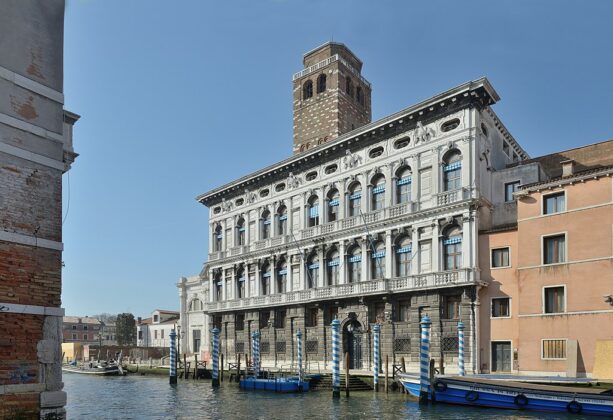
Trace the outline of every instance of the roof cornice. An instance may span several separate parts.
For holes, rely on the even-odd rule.
[[[353,130],[319,146],[281,161],[197,196],[195,200],[207,206],[221,201],[221,196],[245,189],[249,189],[250,185],[262,179],[272,177],[281,173],[290,172],[300,165],[339,148],[347,147],[352,141],[359,141],[360,137],[376,133],[385,129],[388,125],[397,121],[402,122],[404,118],[417,121],[427,118],[427,113],[432,112],[451,101],[455,101],[458,97],[467,96],[480,97],[486,100],[485,105],[492,105],[501,99],[487,78],[483,77],[474,81],[466,82],[451,89],[383,118]]]

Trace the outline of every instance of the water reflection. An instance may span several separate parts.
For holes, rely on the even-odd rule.
[[[579,416],[536,414],[487,409],[479,409],[441,405],[421,406],[416,401],[398,393],[391,394],[366,392],[354,393],[347,399],[343,393],[340,399],[333,400],[330,392],[315,392],[304,394],[279,394],[259,392],[240,391],[236,385],[225,383],[218,389],[212,389],[209,381],[182,381],[175,387],[169,386],[167,378],[151,376],[95,377],[66,373],[64,377],[65,389],[68,394],[68,419],[263,419],[382,419],[438,419],[443,420],[460,419],[464,420],[525,419],[581,419]]]

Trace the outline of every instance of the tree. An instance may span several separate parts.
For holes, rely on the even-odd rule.
[[[122,313],[117,315],[116,324],[116,334],[118,345],[122,346],[125,345],[136,345],[136,325],[134,315],[130,313]]]

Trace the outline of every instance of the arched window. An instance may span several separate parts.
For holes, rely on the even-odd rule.
[[[245,271],[244,266],[241,265],[237,270],[236,275],[236,281],[237,299],[241,299],[247,296],[245,295],[246,289],[246,284]]]
[[[223,297],[223,282],[222,278],[221,273],[219,270],[214,276],[214,280],[215,300],[218,301],[222,301]]]
[[[410,238],[406,236],[399,238],[396,244],[395,254],[396,258],[396,277],[405,277],[410,275],[411,269],[412,250],[412,246]]]
[[[338,251],[335,248],[329,252],[327,256],[327,285],[330,286],[339,284],[340,273],[339,268],[340,270],[340,256]]]
[[[262,213],[261,222],[261,230],[262,236],[261,234],[261,239],[267,239],[271,237],[271,216],[270,211],[266,210]]]
[[[262,295],[269,295],[271,292],[271,278],[272,274],[271,270],[270,263],[267,262],[262,265],[261,272],[261,289]]]
[[[460,152],[456,150],[451,151],[444,157],[443,173],[443,182],[445,191],[450,191],[458,189],[461,187],[461,174],[462,156]]]
[[[349,267],[348,276],[348,283],[355,283],[361,281],[361,271],[362,251],[359,246],[355,246],[351,248],[348,254],[348,269]]]
[[[308,80],[304,83],[303,88],[303,100],[311,98],[313,95],[313,84],[311,80]]]
[[[444,267],[445,270],[451,270],[460,269],[462,262],[462,251],[461,247],[462,243],[462,233],[460,229],[457,225],[453,225],[444,230],[443,241]]]
[[[287,292],[287,263],[285,258],[282,258],[278,264],[277,269],[278,269],[277,276],[277,293],[283,293]]]
[[[348,95],[353,98],[353,84],[351,78],[348,76],[347,75],[345,82],[345,90]]]
[[[214,251],[217,252],[222,251],[223,238],[223,234],[222,227],[219,223],[215,228],[214,237]]]
[[[385,246],[383,242],[379,241],[372,245],[371,256],[371,277],[374,281],[374,279],[383,279],[385,275]]]
[[[331,189],[328,194],[328,208],[327,221],[332,222],[338,220],[338,214],[340,206],[339,193],[337,189]]]
[[[307,261],[307,288],[313,288],[317,287],[318,283],[319,271],[319,259],[316,253],[313,253]]]
[[[287,227],[287,221],[288,217],[287,212],[287,208],[284,206],[280,206],[278,209],[277,213],[278,219],[278,234],[280,235],[284,235],[288,234]]]
[[[195,298],[191,300],[189,304],[188,311],[199,311],[203,310],[203,305],[201,300],[197,298]]]
[[[350,193],[349,197],[348,210],[350,218],[351,217],[360,215],[362,191],[361,185],[358,181],[349,187],[349,191]]]
[[[363,105],[364,103],[364,97],[362,92],[362,88],[358,86],[356,89],[356,101],[361,104]]]
[[[373,178],[372,185],[372,211],[383,209],[385,201],[385,178],[383,175],[379,175]]]
[[[317,196],[312,196],[308,202],[308,227],[315,226],[319,224],[319,200]]]
[[[317,79],[317,93],[321,93],[325,91],[326,89],[326,76],[325,74],[321,74]]]
[[[236,237],[237,239],[237,246],[240,246],[245,245],[245,221],[242,217],[238,219],[236,230],[237,228],[237,233]]]
[[[407,167],[402,167],[397,173],[396,204],[405,203],[411,201],[411,185],[412,181],[411,170]]]

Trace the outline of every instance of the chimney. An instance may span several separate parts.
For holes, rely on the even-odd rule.
[[[141,316],[140,318],[139,316],[137,319],[138,324],[141,324],[142,320]]]
[[[566,177],[574,175],[575,163],[575,161],[571,159],[572,160],[565,160],[560,162],[562,166],[562,177]]]

